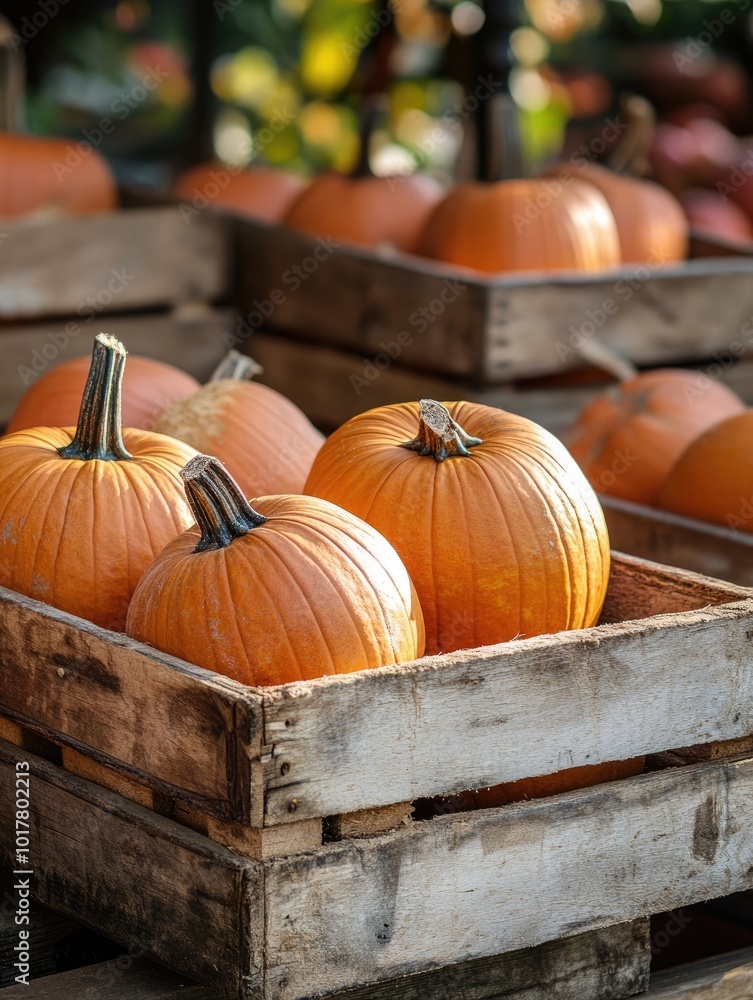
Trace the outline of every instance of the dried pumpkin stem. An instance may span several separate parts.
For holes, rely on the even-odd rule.
[[[250,357],[232,348],[222,360],[213,372],[210,381],[216,381],[229,379],[242,380],[250,380],[263,372],[263,367]]]
[[[637,94],[632,94],[621,101],[621,112],[627,121],[627,128],[624,135],[608,158],[608,167],[619,173],[640,177],[645,175],[649,168],[648,156],[655,130],[655,113],[649,101]]]
[[[469,449],[483,443],[481,439],[468,435],[452,418],[446,407],[434,400],[422,399],[419,404],[419,428],[417,437],[410,441],[402,443],[402,447],[418,452],[421,456],[432,456],[437,463],[451,457],[464,457],[470,454]]]
[[[268,519],[255,511],[248,502],[237,483],[217,459],[206,455],[197,455],[181,471],[187,498],[201,532],[201,538],[194,551],[198,552],[226,547],[234,540],[245,535],[254,528],[264,523]]]
[[[132,458],[122,439],[121,412],[122,382],[127,353],[124,347],[114,336],[101,333],[95,338],[91,365],[83,396],[76,432],[70,444],[60,449],[59,454],[65,458],[81,460],[127,460]]]

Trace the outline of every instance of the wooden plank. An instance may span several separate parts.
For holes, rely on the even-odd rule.
[[[125,797],[148,809],[154,809],[154,794],[152,789],[133,781],[121,772],[104,766],[96,761],[68,747],[62,747],[61,758],[62,766],[69,772]]]
[[[260,698],[250,689],[211,672],[193,666],[83,620],[0,588],[0,668],[4,679],[0,691],[0,714],[119,772],[135,782],[190,803],[205,812],[222,818],[250,820],[261,815],[261,785],[251,791],[254,769],[248,758],[260,755]]]
[[[512,1000],[617,1000],[644,991],[648,985],[649,961],[648,920],[638,920],[546,943],[538,947],[447,967],[436,971],[331,994],[332,1000],[499,1000],[503,997]]]
[[[367,809],[332,817],[330,825],[332,835],[337,839],[343,840],[358,837],[370,836],[400,826],[408,824],[412,821],[413,804],[409,802],[395,804],[374,809]]]
[[[184,307],[165,314],[100,315],[88,322],[82,319],[57,319],[42,323],[12,323],[0,325],[0,427],[8,421],[25,390],[47,366],[77,356],[90,355],[93,336],[102,330],[113,334],[123,341],[129,351],[177,365],[201,381],[208,379],[216,365],[226,352],[225,335],[232,328],[233,314],[231,310],[218,310],[198,306]]]
[[[608,613],[620,623],[425,658],[411,664],[279,687],[264,692],[265,743],[275,745],[266,769],[265,826],[288,821],[292,804],[298,818],[351,812],[424,796],[460,791],[579,766],[753,734],[753,661],[750,656],[753,610],[748,590],[623,557],[615,557]],[[635,622],[643,614],[660,615]]]
[[[31,920],[28,926],[31,974],[33,978],[48,975],[56,971],[56,951],[65,939],[80,930],[79,924],[34,904],[31,911]],[[14,919],[17,897],[12,890],[13,877],[4,873],[0,878],[0,989],[13,986],[19,971],[14,965],[18,958],[14,948],[19,942],[19,928]]]
[[[601,496],[600,500],[605,511],[611,542],[619,550],[656,561],[721,578],[745,586],[753,586],[753,533],[738,531],[607,496]]]
[[[176,206],[158,208],[136,209],[74,217],[61,217],[3,222],[4,237],[0,244],[0,318],[10,318],[72,315],[83,317],[91,310],[106,312],[159,307],[190,300],[214,300],[229,288],[228,236],[220,218],[210,213],[200,213],[187,225]]]
[[[261,973],[246,947],[259,938],[254,923],[258,910],[260,869],[253,863],[175,823],[28,754],[31,774],[30,847],[33,868],[32,891],[37,901],[90,926],[127,947],[137,937],[142,954],[165,962],[183,973],[226,990],[229,996],[242,997]],[[17,749],[0,743],[0,802],[13,802]],[[14,813],[8,808],[0,810],[0,852],[6,865],[13,861]]]
[[[645,1000],[749,1000],[753,993],[753,948],[746,948],[661,972],[651,977],[651,987],[645,995]]]
[[[265,368],[260,380],[292,399],[318,427],[333,429],[360,412],[374,407],[423,398],[444,400],[463,399],[501,408],[528,417],[558,435],[571,425],[581,410],[602,390],[604,386],[583,386],[529,389],[513,384],[484,388],[456,378],[451,379],[404,367],[401,358],[385,368],[376,369],[373,358],[345,350],[310,344],[274,333],[258,331],[253,333],[246,348]]]
[[[121,958],[31,981],[30,986],[16,985],[7,990],[2,1000],[86,1000],[221,1000],[221,994],[211,989],[188,982],[185,978],[142,959],[132,959],[125,955]]]
[[[366,840],[335,843],[317,853],[270,862],[266,865],[267,989],[273,1000],[295,1000],[317,990],[414,973],[445,963],[470,960],[590,930],[750,887],[753,882],[753,759],[725,763],[710,763],[649,774],[556,797],[471,813],[442,816]]]
[[[361,353],[371,362],[393,342],[400,346],[400,366],[465,377],[489,384],[583,366],[577,348],[580,337],[595,337],[635,364],[654,365],[702,359],[729,347],[731,338],[751,317],[746,291],[753,271],[753,259],[744,256],[688,261],[676,266],[630,267],[597,276],[491,277],[406,255],[371,252],[343,246],[331,249],[320,243],[320,261],[316,260],[316,240],[283,228],[247,221],[239,225],[240,266],[243,280],[238,302],[247,324],[238,328],[242,339],[263,322],[267,328]],[[309,273],[301,268],[310,258]]]

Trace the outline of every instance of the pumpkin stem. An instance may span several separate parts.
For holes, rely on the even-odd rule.
[[[461,457],[469,455],[469,448],[482,444],[482,440],[467,434],[452,418],[446,407],[434,400],[422,399],[419,404],[419,428],[417,437],[410,441],[402,443],[401,446],[417,452],[423,456],[431,456],[439,463],[450,457]]]
[[[231,349],[218,365],[210,378],[211,382],[228,379],[243,380],[250,380],[263,372],[263,367],[250,357],[241,353],[235,349]]]
[[[83,460],[127,460],[132,458],[122,439],[121,411],[122,381],[127,354],[126,348],[113,336],[101,333],[95,337],[91,365],[83,396],[76,432],[70,444],[57,450],[63,458]]]
[[[248,502],[238,485],[218,459],[204,455],[196,455],[181,471],[187,498],[201,532],[201,538],[193,552],[227,547],[236,539],[246,535],[249,531],[265,522],[267,518],[255,511]]]
[[[524,161],[523,146],[518,109],[510,95],[505,93],[499,93],[492,96],[488,103],[487,113],[491,121],[488,156],[488,162],[482,165],[486,172],[486,179],[493,182],[524,178],[527,172]]]
[[[645,176],[649,169],[649,161],[648,156],[655,129],[655,112],[649,101],[634,93],[622,99],[621,112],[627,120],[627,130],[607,160],[608,166],[616,172],[638,177]]]
[[[351,175],[355,178],[369,178],[374,176],[370,163],[370,149],[371,139],[379,119],[389,111],[389,103],[385,94],[376,93],[364,100],[361,107],[359,135],[360,147],[359,157]]]

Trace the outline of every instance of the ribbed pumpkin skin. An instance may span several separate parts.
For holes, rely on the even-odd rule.
[[[427,175],[415,174],[402,178],[364,177],[360,178],[328,174],[315,179],[290,207],[284,221],[290,227],[313,235],[328,236],[344,242],[367,246],[389,244],[405,252],[415,252],[430,214],[443,195],[443,188]]]
[[[171,543],[145,573],[133,597],[128,617],[128,634],[159,649],[251,685],[272,685],[394,664],[422,656],[424,645],[421,611],[407,572],[392,547],[367,525],[333,505],[303,496],[270,496],[253,499],[253,508],[269,520],[224,548],[193,552],[201,536],[194,526]]]
[[[125,430],[122,439],[134,458],[127,461],[63,459],[56,450],[72,443],[74,428],[35,428],[4,437],[0,442],[0,585],[111,629],[123,631],[128,603],[142,573],[164,546],[194,521],[184,495],[179,470],[195,453],[180,442],[138,430]]]
[[[76,423],[90,364],[90,357],[79,357],[63,362],[41,376],[31,384],[22,398],[7,428],[8,433],[37,426],[66,427]],[[160,413],[173,403],[193,393],[199,388],[199,384],[193,377],[173,366],[147,358],[130,355],[123,380],[122,421],[124,426],[142,429],[151,429]]]
[[[45,208],[56,208],[72,215],[110,211],[117,206],[117,194],[114,181],[106,161],[93,149],[76,165],[67,170],[66,157],[70,156],[71,142],[66,140],[2,133],[0,137],[0,218],[17,218]],[[59,180],[53,168],[54,163],[61,164]]]
[[[673,466],[686,447],[707,429],[745,409],[744,403],[727,387],[709,378],[700,383],[697,371],[660,369],[643,373],[612,387],[587,406],[564,437],[565,443],[594,488],[599,492],[638,503],[653,505]]]
[[[658,499],[659,507],[693,518],[709,521],[744,531],[753,531],[753,518],[750,513],[753,502],[753,459],[751,448],[753,437],[753,410],[749,409],[716,425],[694,440],[682,454],[671,471]]]
[[[281,220],[294,200],[306,186],[307,181],[298,175],[270,168],[256,167],[232,173],[222,162],[197,166],[179,176],[173,187],[173,195],[192,203],[195,198],[206,198],[210,204],[228,208],[243,215],[259,220],[273,222]],[[221,186],[218,177],[225,186]]]
[[[419,419],[418,403],[399,404],[375,409],[351,419],[326,441],[313,464],[305,492],[333,501],[370,523],[396,547],[414,582],[424,614],[428,653],[446,652],[550,632],[590,626],[597,622],[605,596],[610,564],[608,536],[603,514],[594,493],[562,444],[541,427],[526,419],[494,408],[466,402],[444,403],[464,432],[484,440],[465,457],[453,457],[440,462],[399,446],[415,437]]]
[[[584,164],[578,168],[579,178],[595,187],[605,197],[614,216],[619,234],[622,262],[626,264],[645,264],[649,262],[667,264],[688,258],[689,229],[683,208],[674,196],[664,188],[650,181],[622,175],[597,164]]]
[[[223,463],[246,495],[251,497],[271,493],[301,493],[312,462],[324,439],[299,408],[284,396],[264,384],[234,379],[222,379],[207,384],[191,396],[175,404],[158,418],[154,429],[185,441],[202,453],[215,456]]]
[[[422,235],[417,252],[431,258],[489,273],[526,271],[533,272],[564,270],[596,272],[620,266],[621,256],[617,224],[606,200],[592,185],[577,180],[568,185],[555,198],[548,193],[546,185],[553,182],[535,179],[481,183],[467,183],[456,186],[434,211]],[[544,207],[538,207],[537,199],[543,199]]]

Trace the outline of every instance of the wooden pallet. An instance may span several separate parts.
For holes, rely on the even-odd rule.
[[[33,849],[36,895],[45,905],[79,918],[120,942],[149,931],[149,955],[236,998],[291,1000],[361,987],[376,983],[528,948],[747,888],[753,884],[753,741],[752,601],[747,589],[616,555],[602,626],[419,660],[412,664],[266,689],[251,689],[5,590],[0,596],[0,733],[5,739],[0,770],[0,801],[7,802],[19,754],[33,764]],[[410,805],[414,800],[641,754],[653,754],[660,771],[543,800],[414,821]],[[7,855],[12,843],[10,810],[0,813],[0,844]],[[695,745],[694,752],[661,753]]]
[[[600,501],[605,513],[612,545],[620,550],[644,558],[727,580],[742,586],[753,587],[753,533],[729,528],[689,518],[654,508],[602,495]]]
[[[260,325],[322,345],[353,351],[373,362],[390,344],[401,347],[396,367],[467,379],[480,386],[583,367],[577,348],[579,335],[597,339],[637,365],[653,366],[701,359],[728,348],[750,321],[749,285],[753,269],[753,257],[745,255],[699,259],[661,268],[629,267],[600,276],[530,277],[484,277],[473,272],[406,255],[368,251],[316,239],[280,226],[235,219],[240,280],[236,303],[248,322],[241,338]]]

